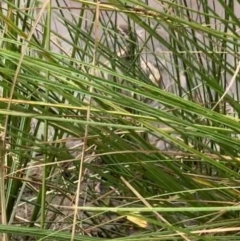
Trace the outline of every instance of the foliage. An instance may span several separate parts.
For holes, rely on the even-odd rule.
[[[234,10],[239,7],[239,1],[195,1],[152,1],[120,1],[110,0],[105,3],[86,1],[28,1],[3,0],[0,4],[0,85],[2,91],[0,105],[1,142],[0,173],[1,221],[0,230],[4,234],[2,240],[33,240],[148,240],[237,240],[239,229],[239,136],[240,125],[238,119],[240,113],[239,96],[239,30],[240,22]]]

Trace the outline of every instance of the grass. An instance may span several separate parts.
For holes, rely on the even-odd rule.
[[[239,65],[238,48],[238,31],[239,21],[235,12],[239,3],[232,0],[226,1],[216,0],[214,4],[201,0],[192,7],[189,1],[179,1],[165,2],[164,9],[158,1],[156,6],[145,1],[109,1],[105,4],[88,1],[71,2],[45,1],[4,1],[0,4],[0,77],[1,95],[0,108],[1,142],[0,169],[1,231],[3,240],[171,240],[238,240],[239,232],[239,123],[238,116],[240,112],[238,80]]]

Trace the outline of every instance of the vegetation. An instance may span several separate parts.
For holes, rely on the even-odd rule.
[[[1,240],[108,240],[211,240],[239,240],[239,200],[240,124],[238,119],[240,113],[239,68],[239,31],[240,21],[234,12],[240,4],[235,0],[195,1],[122,1],[109,0],[102,3],[95,1],[31,1],[3,0],[0,4],[0,82],[1,89],[0,106],[1,147],[0,164]]]

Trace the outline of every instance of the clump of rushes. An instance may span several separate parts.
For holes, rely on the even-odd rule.
[[[46,1],[4,1],[0,2],[0,87],[1,91],[0,110],[1,151],[0,158],[0,226],[1,240],[52,240],[104,240],[108,239],[183,240],[237,240],[239,229],[238,185],[239,175],[239,97],[238,74],[240,66],[238,58],[238,19],[239,5],[234,1],[187,1],[164,2],[150,1],[128,1],[124,3],[112,0],[105,3],[89,1],[70,2]]]

